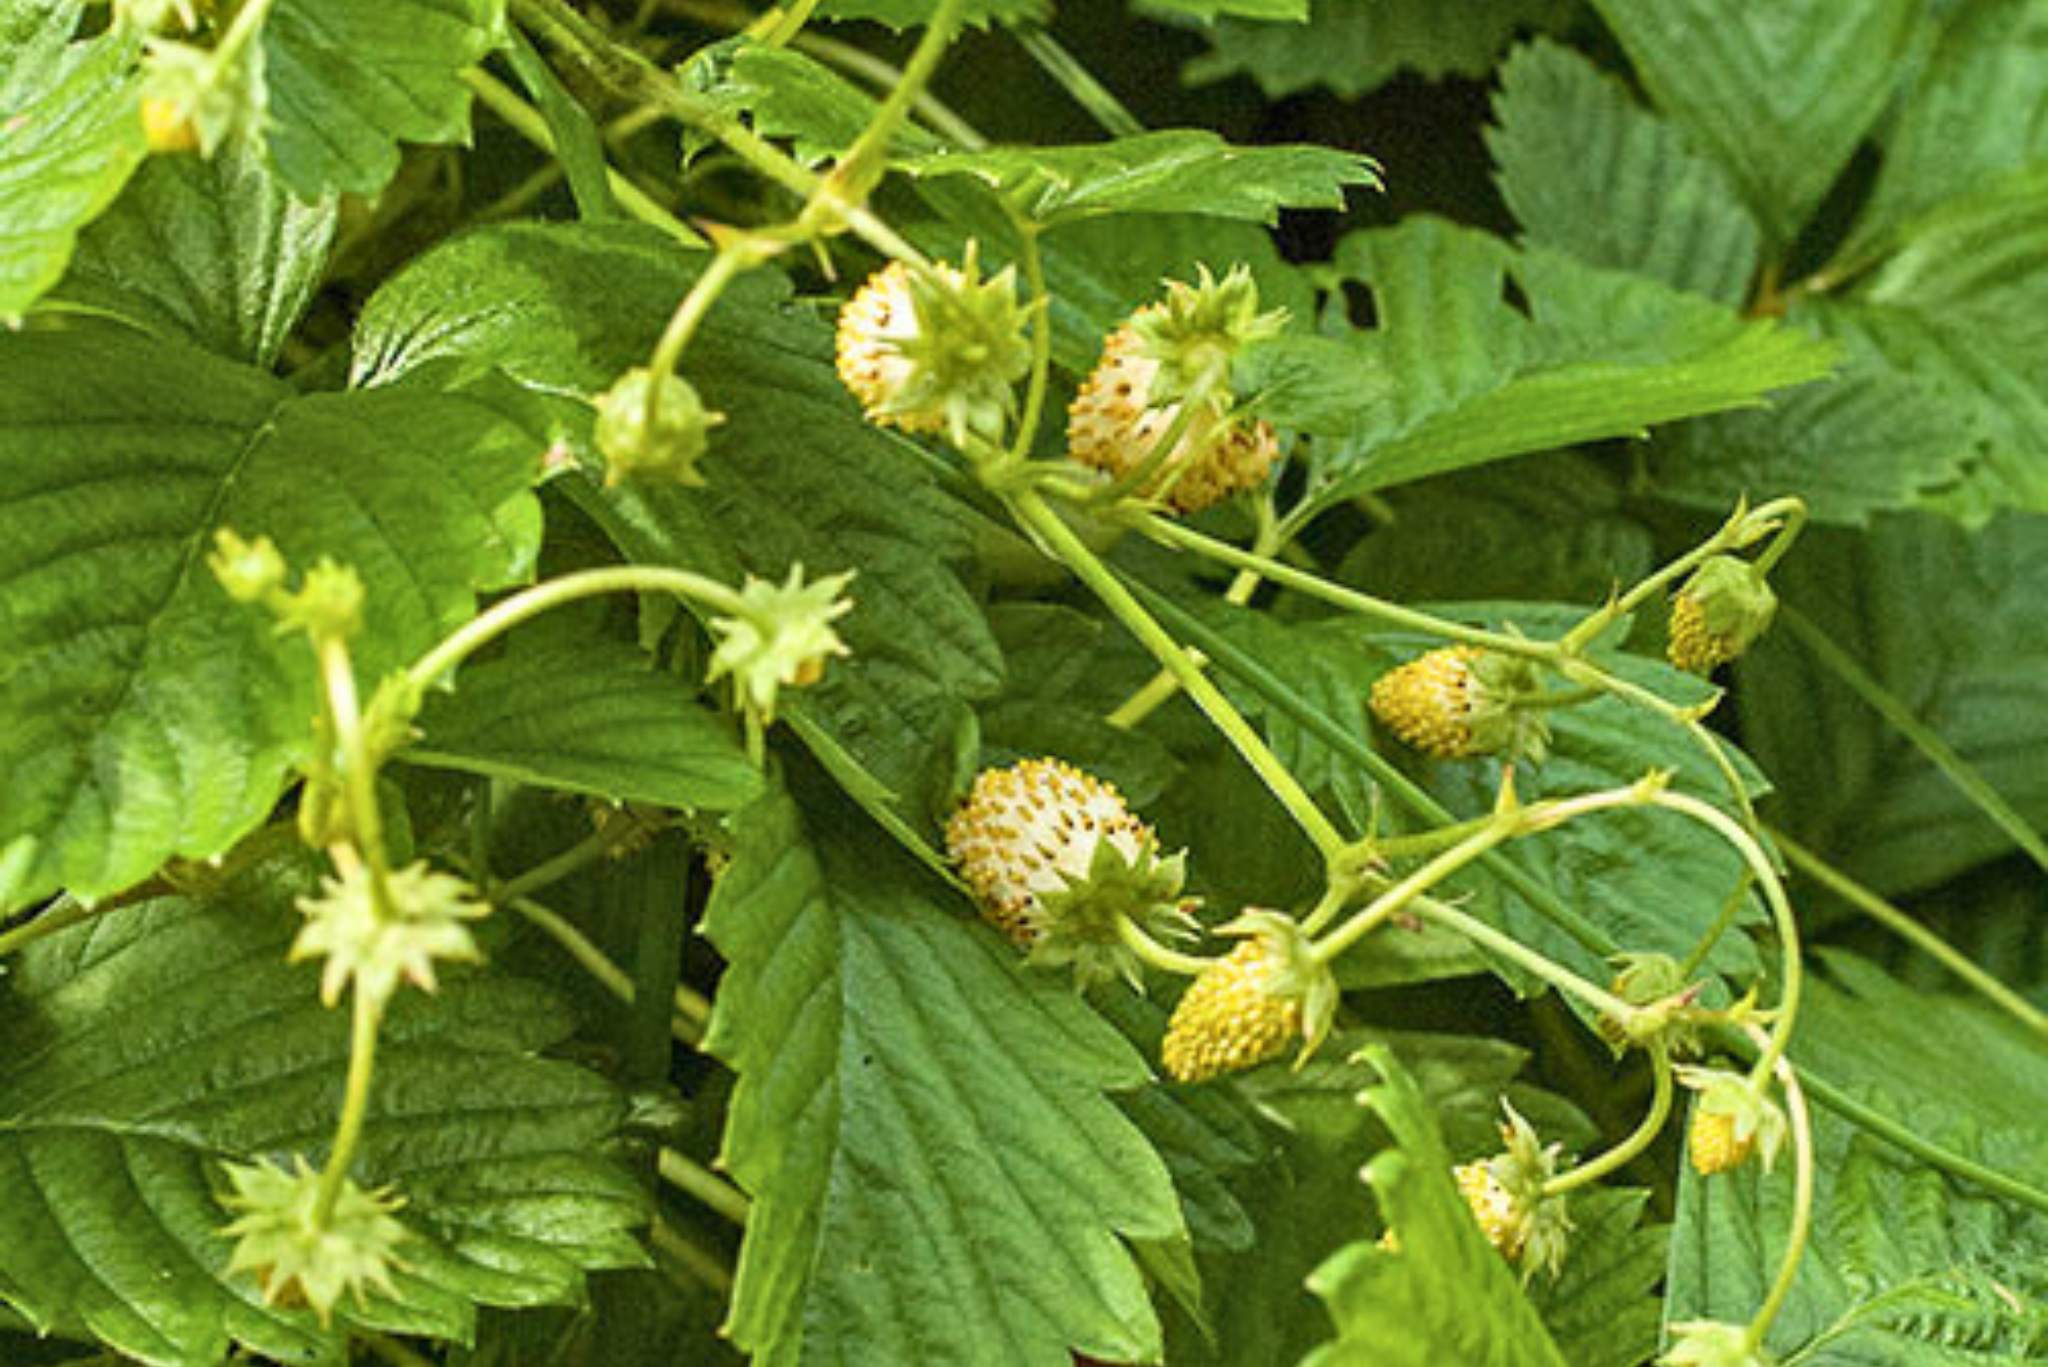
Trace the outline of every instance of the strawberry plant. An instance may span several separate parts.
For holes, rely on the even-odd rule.
[[[2048,11],[2035,0],[1132,0],[789,0],[0,0],[0,1096],[0,1362],[647,1367],[673,1363],[1493,1367],[1977,1365],[2048,1361],[2048,960],[2043,933],[2048,726]]]

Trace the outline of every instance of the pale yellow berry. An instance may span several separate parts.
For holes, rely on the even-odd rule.
[[[836,366],[840,379],[859,402],[871,422],[915,432],[938,432],[944,425],[944,414],[936,408],[910,412],[892,411],[889,406],[910,381],[916,367],[903,348],[917,336],[918,326],[907,266],[897,260],[872,276],[840,310],[836,335]],[[958,274],[939,264],[933,268],[953,278]]]
[[[1487,1241],[1511,1261],[1519,1259],[1527,1238],[1528,1222],[1513,1196],[1495,1174],[1490,1162],[1481,1160],[1456,1166],[1453,1171],[1457,1186]]]
[[[1369,704],[1377,718],[1405,743],[1431,756],[1454,759],[1474,753],[1474,736],[1471,721],[1479,689],[1471,667],[1483,652],[1471,646],[1450,646],[1434,650],[1381,676],[1372,687]]]
[[[1143,464],[1180,415],[1178,402],[1154,406],[1148,398],[1160,364],[1146,354],[1137,329],[1127,323],[1108,338],[1100,362],[1081,388],[1069,411],[1069,455],[1077,461],[1117,478]],[[1167,504],[1180,513],[1194,513],[1264,483],[1278,454],[1273,430],[1264,422],[1231,418],[1205,407],[1192,418],[1173,450],[1139,491],[1146,494],[1165,487]]]
[[[1732,1170],[1746,1162],[1755,1149],[1755,1134],[1738,1138],[1736,1115],[1696,1108],[1688,1131],[1688,1150],[1691,1161],[1697,1171],[1708,1176]]]
[[[1162,1046],[1162,1063],[1171,1076],[1187,1083],[1251,1068],[1282,1054],[1302,1029],[1302,1006],[1298,997],[1275,995],[1272,981],[1277,969],[1268,940],[1246,939],[1195,978],[1173,1012]]]

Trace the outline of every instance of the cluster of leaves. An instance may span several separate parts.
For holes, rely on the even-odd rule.
[[[974,769],[1050,753],[1115,781],[1189,863],[1206,919],[1315,901],[1321,861],[1239,755],[1182,700],[1131,726],[1111,720],[1156,666],[942,445],[873,426],[834,376],[830,310],[875,260],[844,236],[739,275],[701,319],[684,370],[723,418],[695,486],[604,482],[590,400],[647,357],[711,259],[701,227],[781,225],[802,205],[726,149],[771,142],[803,166],[834,162],[868,129],[932,0],[825,0],[797,38],[732,6],[512,0],[241,0],[191,6],[0,0],[0,601],[0,1360],[67,1361],[97,1349],[174,1367],[427,1353],[451,1364],[875,1363],[1646,1364],[1686,1320],[1746,1321],[1778,1267],[1791,1197],[1784,1172],[1700,1178],[1667,1148],[1571,1201],[1576,1234],[1561,1275],[1520,1284],[1463,1211],[1448,1168],[1494,1150],[1502,1098],[1576,1153],[1628,1132],[1645,1086],[1524,969],[1442,931],[1392,928],[1342,960],[1339,1030],[1310,1064],[1189,1087],[1153,1076],[1171,984],[1080,994],[1019,964],[933,851]],[[1795,883],[1805,930],[1829,940],[1791,1053],[1817,1106],[1815,1238],[1767,1347],[1806,1365],[2048,1362],[2048,1072],[2039,1038],[1852,918],[1842,878],[1924,909],[2037,1009],[2048,1004],[2039,837],[2048,819],[2048,12],[2035,0],[1483,0],[1143,0],[1125,7],[972,0],[963,52],[886,146],[874,213],[933,254],[1043,272],[1056,406],[1161,279],[1242,263],[1290,322],[1232,376],[1290,450],[1275,489],[1298,559],[1334,583],[1546,639],[1699,537],[1738,498],[1798,494],[1819,523],[1775,574],[1786,618],[1740,665],[1719,711],[1724,762],[1824,881]],[[581,604],[519,627],[430,698],[380,787],[395,854],[458,867],[507,904],[477,931],[490,960],[393,1007],[354,1171],[404,1192],[407,1237],[392,1285],[318,1315],[231,1271],[222,1163],[321,1153],[347,1084],[349,1027],[284,954],[319,865],[292,831],[300,776],[326,762],[314,655],[217,585],[205,559],[220,528],[267,534],[293,566],[345,561],[365,585],[360,677],[400,671],[508,588],[619,562],[739,579],[856,571],[843,658],[782,704],[763,765],[704,668],[712,638],[665,600]],[[1105,558],[1353,837],[1483,815],[1500,766],[1407,757],[1366,716],[1372,680],[1434,642],[1271,589],[1248,605],[1212,567],[1126,535]],[[1594,983],[1620,951],[1685,954],[1735,912],[1701,967],[1710,1001],[1773,993],[1777,950],[1730,846],[1667,813],[1635,810],[1516,843],[1453,880],[1469,912]],[[1723,767],[1667,720],[1612,697],[1556,714],[1550,756],[1516,775],[1525,800],[1625,785],[1649,770],[1735,814]],[[211,155],[148,153],[149,9],[167,24],[261,22]],[[1433,213],[1386,214],[1358,99],[1442,113],[1479,95],[1487,118]],[[1685,704],[1720,694],[1660,662],[1662,627],[1643,620],[1595,658],[1616,677]],[[1145,128],[1179,99],[1138,54],[1177,51],[1217,127]],[[1026,52],[1057,80],[1023,103],[976,72]],[[1071,96],[1112,134],[1052,140]],[[1230,540],[1255,534],[1244,504],[1198,522]],[[1321,145],[1251,136],[1292,117]]]

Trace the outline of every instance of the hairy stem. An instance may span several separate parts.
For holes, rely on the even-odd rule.
[[[327,1163],[320,1173],[311,1220],[316,1228],[325,1228],[330,1220],[358,1146],[367,1111],[383,1004],[358,989],[353,992],[350,1054],[342,1108]]]
[[[1653,1043],[1649,1050],[1654,1080],[1654,1091],[1650,1109],[1636,1129],[1625,1139],[1597,1157],[1581,1163],[1549,1180],[1542,1189],[1545,1196],[1557,1196],[1597,1181],[1624,1167],[1650,1146],[1661,1132],[1671,1112],[1673,1097],[1673,1069],[1667,1051],[1661,1043]]]
[[[1761,1350],[1767,1333],[1790,1294],[1810,1236],[1814,1200],[1815,1162],[1810,1117],[1797,1073],[1788,1060],[1780,1058],[1773,1065],[1784,1094],[1791,1127],[1795,1164],[1795,1183],[1792,1218],[1777,1274],[1765,1300],[1748,1325],[1745,1339],[1752,1350]],[[1748,1032],[1761,1044],[1761,1033],[1752,1027]],[[1771,1050],[1766,1046],[1763,1057],[1770,1057]]]

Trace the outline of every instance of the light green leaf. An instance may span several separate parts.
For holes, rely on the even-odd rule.
[[[1776,254],[1785,251],[1890,100],[1900,68],[1921,41],[1923,0],[1874,0],[1849,6],[1837,0],[1780,0],[1764,7],[1739,0],[1673,0],[1650,6],[1626,0],[1594,0],[1595,7],[1620,39],[1646,89],[1663,110],[1695,136],[1740,183]]]
[[[185,340],[233,360],[270,367],[319,283],[337,222],[338,196],[329,195],[310,203],[293,198],[258,155],[241,140],[229,140],[210,161],[193,156],[159,157],[146,164],[113,207],[87,230],[52,302],[108,314],[162,337]]]
[[[470,92],[459,76],[499,43],[505,0],[277,0],[261,32],[262,73],[267,95],[266,145],[282,179],[300,197],[312,200],[333,190],[372,195],[398,170],[400,142],[459,143],[468,139]]]
[[[114,200],[145,152],[133,67],[138,47],[131,35],[110,33],[78,44],[70,41],[83,7],[78,0],[5,0],[0,5],[0,127],[6,130],[0,145],[0,324],[18,319],[64,272],[80,230]]]
[[[366,585],[366,633],[354,644],[357,669],[367,681],[398,667],[471,615],[476,590],[507,584],[529,571],[538,537],[537,506],[525,491],[539,464],[530,441],[477,401],[406,391],[301,396],[264,373],[115,328],[0,336],[0,620],[8,624],[0,688],[0,845],[28,832],[42,845],[19,899],[62,885],[90,898],[127,888],[173,855],[212,857],[266,816],[290,767],[310,754],[314,665],[302,638],[279,637],[267,613],[230,601],[204,565],[216,527],[270,536],[298,570],[326,554],[356,567]]]
[[[884,1362],[940,1360],[1068,1367],[1069,1347],[1114,1360],[1157,1358],[1159,1328],[1123,1238],[1166,1241],[1183,1233],[1173,1190],[1160,1160],[1101,1091],[1142,1085],[1147,1073],[1139,1058],[1061,982],[1025,976],[1008,946],[934,898],[950,898],[829,797],[807,795],[804,810],[778,792],[743,813],[735,858],[715,891],[706,929],[728,960],[708,1044],[740,1074],[726,1133],[723,1161],[753,1198],[729,1332],[766,1367],[816,1358]]]
[[[348,1014],[319,1005],[316,969],[283,961],[300,919],[290,899],[312,887],[303,854],[245,869],[213,896],[162,898],[104,914],[29,947],[0,998],[0,1032],[13,1046],[0,1066],[0,1174],[10,1195],[0,1206],[0,1295],[40,1326],[93,1337],[161,1367],[214,1367],[232,1341],[285,1361],[340,1365],[347,1357],[343,1328],[323,1329],[307,1310],[265,1306],[253,1277],[228,1274],[219,1166],[224,1159],[322,1157],[347,1070]],[[461,1340],[473,1332],[474,1306],[573,1302],[586,1269],[635,1265],[644,1260],[628,1228],[644,1219],[644,1196],[632,1176],[600,1153],[625,1116],[621,1097],[596,1074],[534,1055],[568,1035],[574,1021],[547,992],[515,979],[450,972],[437,995],[406,994],[388,1017],[355,1177],[367,1185],[397,1183],[407,1200],[398,1298],[339,1305],[343,1321]]]
[[[1490,236],[1424,216],[1391,228],[1353,234],[1339,246],[1336,275],[1368,285],[1376,311],[1376,327],[1335,337],[1285,337],[1263,345],[1247,359],[1245,382],[1263,388],[1259,410],[1276,423],[1332,440],[1316,447],[1323,481],[1313,496],[1322,507],[1364,492],[1500,458],[1608,437],[1639,435],[1650,425],[1760,402],[1766,394],[1826,375],[1835,349],[1780,324],[1751,319],[1631,273],[1600,270],[1542,248],[1520,254]],[[1503,300],[1511,279],[1527,299],[1529,317]]]
[[[825,18],[847,20],[865,19],[877,21],[898,30],[928,23],[938,0],[825,0],[818,12]],[[992,21],[1007,24],[1047,22],[1052,18],[1051,0],[968,0],[963,11],[964,22],[984,28]]]
[[[1432,0],[1310,0],[1306,26],[1281,26],[1224,19],[1211,34],[1212,52],[1189,63],[1185,76],[1193,83],[1207,83],[1242,73],[1250,76],[1271,99],[1321,87],[1347,98],[1365,95],[1406,69],[1432,80],[1449,75],[1479,76],[1488,71],[1501,48],[1521,27],[1560,29],[1577,8],[1566,0],[1491,0],[1484,4],[1445,4]]]
[[[780,580],[794,562],[814,576],[853,568],[854,611],[836,625],[854,653],[828,667],[822,684],[789,695],[787,709],[824,727],[902,803],[903,817],[922,830],[943,800],[956,735],[969,716],[968,700],[994,692],[1002,665],[985,620],[952,568],[970,552],[972,515],[939,485],[917,448],[866,423],[832,371],[830,328],[790,301],[787,283],[771,272],[758,272],[728,290],[691,344],[682,369],[711,407],[729,414],[703,464],[707,489],[622,487],[602,492],[578,474],[564,483],[630,559],[680,565],[735,582],[744,571]],[[358,335],[357,374],[377,385],[436,361],[497,366],[541,394],[588,395],[645,358],[703,260],[650,229],[526,225],[474,233],[432,252],[387,284],[367,305]],[[489,296],[475,290],[478,278],[494,282]]]
[[[1856,292],[1866,302],[1938,310],[1953,321],[1992,329],[2001,337],[2039,357],[2048,343],[2048,328],[2043,305],[2048,302],[2048,165],[2010,174],[1984,190],[1949,200],[1901,227],[1895,232],[1896,249]]]
[[[1812,1239],[1791,1296],[1767,1341],[1774,1354],[1801,1367],[1997,1367],[2041,1360],[2043,1320],[2038,1299],[2048,1283],[2048,1219],[1996,1201],[1860,1132],[1825,1110],[1815,1112],[1817,1191]],[[1848,955],[1830,955],[1827,962],[1841,986],[1814,980],[1792,1055],[1891,1117],[1961,1153],[2038,1184],[2048,1170],[2038,1119],[2048,1104],[2048,1075],[2038,1041],[1979,1001],[1914,992]],[[1746,1321],[1760,1301],[1783,1247],[1792,1181],[1783,1166],[1769,1177],[1752,1166],[1706,1180],[1688,1169],[1681,1179],[1666,1318]]]
[[[791,140],[797,158],[811,164],[838,155],[853,145],[880,109],[877,101],[823,64],[789,48],[736,39],[693,55],[693,64],[705,63],[705,72],[716,81],[709,92],[716,101],[751,117],[755,131],[766,137]],[[943,145],[910,122],[895,134],[890,145],[900,155],[917,155],[936,151]]]
[[[1862,243],[1946,200],[1988,188],[2002,174],[2048,158],[2048,13],[2032,0],[1984,0],[1951,8],[1933,53],[1882,136],[1884,154],[1870,200],[1861,213],[1854,238]]]
[[[2037,828],[2048,827],[2048,642],[2040,628],[2042,602],[2048,601],[2048,518],[2006,513],[1975,534],[1927,514],[1880,518],[1864,534],[1812,533],[1775,574],[1779,592],[1984,775]],[[2007,837],[1783,628],[1764,638],[1738,668],[1744,735],[1763,765],[1797,798],[1778,815],[1795,838],[1888,896],[1929,887],[2011,848]]]
[[[1141,134],[1098,144],[1041,147],[1013,146],[974,152],[944,152],[901,160],[905,170],[918,177],[969,176],[1010,196],[1030,218],[1048,225],[1112,213],[1191,213],[1274,224],[1282,207],[1342,209],[1346,186],[1378,187],[1377,168],[1369,158],[1325,147],[1298,145],[1234,147],[1207,130],[1177,129]]]
[[[1450,1179],[1451,1160],[1421,1091],[1387,1048],[1375,1045],[1365,1052],[1365,1063],[1382,1078],[1360,1095],[1393,1135],[1394,1145],[1375,1156],[1363,1172],[1400,1244],[1393,1250],[1364,1239],[1337,1252],[1310,1275],[1310,1288],[1327,1303],[1338,1336],[1305,1359],[1301,1367],[1440,1367],[1451,1354],[1468,1367],[1565,1367],[1565,1362],[1503,1259],[1485,1239]]]
[[[523,647],[516,636],[504,657],[462,668],[453,693],[431,696],[418,722],[423,738],[400,753],[407,762],[479,773],[617,801],[635,801],[678,808],[724,810],[741,806],[759,795],[761,782],[727,722],[698,703],[696,686],[675,674],[658,671],[638,648],[599,637],[554,640],[535,647]]]
[[[1636,272],[1734,307],[1742,303],[1757,262],[1761,233],[1728,172],[1698,151],[1680,128],[1637,104],[1623,85],[1572,50],[1546,41],[1520,47],[1503,67],[1493,109],[1499,126],[1486,132],[1503,197],[1522,226],[1526,241],[1568,252],[1588,264]]]

